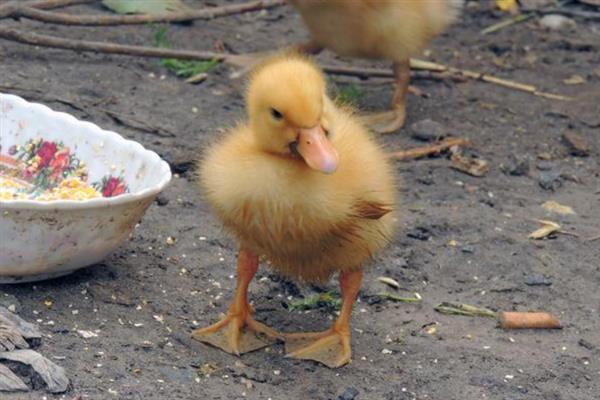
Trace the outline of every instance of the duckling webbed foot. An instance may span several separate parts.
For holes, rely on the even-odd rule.
[[[269,345],[280,339],[281,335],[271,328],[257,321],[252,316],[255,312],[248,303],[247,298],[248,287],[258,268],[258,257],[246,250],[241,249],[238,256],[237,271],[237,286],[234,298],[225,317],[218,322],[208,327],[196,330],[192,334],[193,338],[221,349],[229,353],[238,355],[260,349]]]
[[[257,350],[270,345],[276,342],[280,336],[276,331],[252,318],[251,313],[239,314],[228,313],[222,320],[208,327],[196,330],[192,333],[192,337],[195,339],[221,349],[229,353],[238,355]]]
[[[306,333],[297,333],[285,335],[286,357],[312,360],[317,361],[331,368],[337,368],[343,366],[351,361],[351,345],[350,320],[353,304],[358,294],[362,280],[363,273],[361,269],[347,272],[340,272],[340,284],[343,303],[340,315],[336,321],[330,329],[324,332]]]
[[[397,131],[404,125],[406,117],[406,112],[405,107],[403,107],[383,112],[364,115],[361,118],[364,124],[368,126],[372,131],[379,133],[391,133]]]
[[[391,110],[384,112],[373,114],[367,114],[362,117],[363,122],[373,130],[378,133],[390,133],[398,130],[404,125],[406,118],[406,102],[409,89],[410,75],[410,64],[409,59],[401,62],[394,62],[393,69],[396,86],[392,102]]]
[[[343,366],[351,361],[350,332],[337,331],[335,327],[323,332],[305,333],[289,334],[285,336],[286,357],[301,359],[312,360],[319,362],[331,368],[337,368]]]

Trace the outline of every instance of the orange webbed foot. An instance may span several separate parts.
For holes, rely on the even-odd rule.
[[[296,333],[285,335],[286,357],[308,360],[313,360],[321,363],[330,368],[337,368],[347,364],[351,361],[351,354],[350,333],[339,330],[334,327],[324,332]]]
[[[405,107],[399,107],[388,111],[377,113],[361,115],[361,121],[376,133],[391,133],[397,131],[404,125],[406,117],[406,112]]]
[[[255,320],[250,313],[242,314],[236,314],[228,313],[225,317],[218,322],[208,327],[196,330],[192,333],[192,337],[197,340],[211,345],[232,354],[239,355],[257,350],[268,346],[283,338],[280,334],[271,328]]]

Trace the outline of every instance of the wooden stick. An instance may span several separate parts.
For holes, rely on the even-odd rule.
[[[568,97],[540,91],[534,86],[496,77],[491,75],[463,69],[452,67],[437,63],[416,59],[411,59],[410,64],[412,69],[418,69],[429,70],[438,72],[442,72],[446,71],[459,74],[472,79],[479,80],[508,88],[526,92],[542,97],[567,101],[573,99]]]
[[[586,242],[590,242],[598,240],[600,240],[600,235],[596,235],[596,236],[591,237],[587,239],[586,238]]]
[[[571,99],[573,98],[565,96],[551,93],[536,91],[532,93],[534,94],[534,95],[551,99],[564,101],[568,101],[573,100]]]
[[[519,23],[523,22],[533,17],[535,15],[532,13],[530,14],[522,14],[507,20],[502,21],[494,24],[480,31],[481,34],[487,34],[495,32],[509,26]]]
[[[498,316],[501,329],[561,329],[562,327],[559,320],[551,314],[546,312],[500,312]]]
[[[15,29],[0,27],[0,38],[16,41],[22,43],[33,45],[82,51],[129,55],[149,57],[186,59],[195,60],[215,60],[235,64],[236,57],[244,57],[236,55],[205,51],[179,50],[141,46],[125,45],[103,42],[97,42],[67,39],[21,31]],[[326,65],[322,69],[333,75],[342,75],[363,77],[370,76],[394,78],[391,70],[345,67]],[[416,79],[426,79],[435,80],[456,79],[460,80],[461,76],[453,76],[446,73],[438,73],[430,71],[411,71],[411,78]]]
[[[321,68],[326,72],[336,75],[340,75],[353,76],[363,78],[373,77],[390,78],[394,77],[393,71],[390,69],[364,68],[355,67],[351,67],[332,65],[328,65]]]
[[[99,0],[34,0],[30,1],[16,0],[0,6],[0,19],[11,16],[23,7],[27,7],[39,9],[48,9],[64,7],[80,4],[91,3],[98,1]]]
[[[181,22],[202,19],[211,19],[222,16],[237,14],[272,8],[285,4],[285,0],[258,0],[245,3],[208,8],[194,9],[178,12],[171,12],[152,15],[148,14],[130,15],[79,15],[44,11],[29,7],[17,7],[11,16],[16,17],[23,17],[49,23],[68,25],[101,26],[127,25],[136,24],[174,22]]]
[[[481,34],[487,34],[495,32],[509,26],[526,21],[537,15],[562,13],[560,10],[566,11],[566,16],[571,11],[567,9],[561,8],[563,5],[568,4],[571,0],[566,0],[559,3],[558,8],[534,9],[530,9],[520,8],[524,13],[509,19],[498,22],[480,31]],[[590,15],[584,12],[578,16],[587,16],[592,18],[600,16],[597,12]],[[579,14],[576,12],[570,16]]]
[[[0,27],[0,38],[32,45],[82,51],[164,58],[170,58],[200,60],[216,60],[227,63],[236,64],[235,60],[241,60],[245,56],[204,51],[176,50],[139,46],[114,44],[114,43],[87,41],[71,39],[67,39],[21,31],[16,29]],[[472,71],[460,69],[426,61],[411,59],[411,68],[442,73],[456,73],[471,79],[475,79],[514,89],[531,93],[535,95],[560,100],[572,100],[568,97],[537,91],[535,86],[520,83]],[[325,66],[324,70],[329,73],[342,75],[392,77],[391,71],[375,69],[366,69],[332,66]]]
[[[141,56],[157,58],[173,58],[195,60],[215,60],[227,62],[235,58],[237,55],[226,54],[206,51],[178,50],[140,46],[130,45],[123,45],[111,43],[77,40],[60,38],[52,36],[37,34],[0,26],[0,38],[16,41],[22,43],[33,45],[81,51]]]
[[[580,235],[574,232],[571,232],[562,230],[558,230],[557,233],[562,234],[579,238],[580,236]]]
[[[331,75],[350,76],[366,79],[371,77],[380,78],[394,78],[393,71],[390,69],[366,68],[358,67],[351,67],[335,65],[321,65],[322,70]],[[436,80],[440,81],[445,80],[464,81],[465,79],[459,75],[449,73],[448,71],[442,72],[423,70],[411,70],[411,79]]]
[[[454,146],[461,146],[471,144],[467,138],[459,137],[454,138],[447,138],[438,143],[433,144],[429,146],[419,147],[407,150],[388,153],[388,156],[397,160],[403,160],[419,158],[439,153],[448,149]]]
[[[422,69],[440,72],[448,71],[461,74],[469,78],[495,84],[513,89],[534,93],[536,90],[535,86],[495,77],[490,75],[473,71],[451,67],[445,65],[417,59],[410,59],[412,69]]]

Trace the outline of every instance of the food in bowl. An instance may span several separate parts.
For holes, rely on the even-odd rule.
[[[144,148],[138,143],[125,139],[116,133],[104,130],[91,123],[78,120],[68,114],[54,111],[43,105],[28,102],[19,97],[0,93],[0,283],[31,281],[59,276],[101,261],[126,241],[158,193],[163,190],[171,179],[170,167],[157,154]]]
[[[99,182],[88,183],[88,167],[62,142],[45,141],[41,137],[29,140],[23,145],[14,145],[9,148],[8,155],[2,155],[2,149],[0,145],[0,200],[29,199],[41,201],[48,201],[61,199],[82,200],[98,197],[113,197],[129,191],[123,177],[105,176]]]

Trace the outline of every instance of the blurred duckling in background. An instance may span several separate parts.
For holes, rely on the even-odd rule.
[[[326,48],[342,56],[392,60],[396,86],[390,111],[365,116],[365,122],[374,130],[381,133],[389,133],[397,130],[403,126],[406,116],[406,104],[410,75],[409,58],[422,51],[432,39],[444,31],[459,15],[464,0],[288,0],[298,10],[311,35],[311,41],[296,48],[300,50],[315,54]]]
[[[389,242],[395,225],[396,187],[391,165],[368,131],[348,110],[337,107],[327,95],[325,77],[315,64],[304,56],[285,53],[267,59],[252,72],[246,95],[247,120],[229,131],[220,142],[208,149],[199,166],[199,185],[219,219],[240,244],[237,265],[237,289],[226,316],[215,324],[193,332],[193,338],[235,354],[256,350],[280,339],[285,340],[288,357],[316,360],[330,367],[340,367],[351,360],[350,323],[352,308],[361,286],[364,265]],[[255,320],[252,307],[248,303],[248,287],[259,267],[259,255],[270,261],[270,268],[287,277],[303,282],[325,282],[334,274],[338,273],[343,303],[340,315],[331,328],[323,332],[283,334]]]

